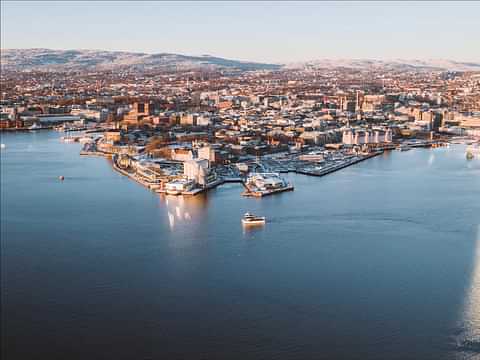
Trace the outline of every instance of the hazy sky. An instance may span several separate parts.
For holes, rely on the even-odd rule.
[[[1,48],[8,48],[99,49],[150,52],[171,52],[195,55],[208,54],[237,59],[276,62],[285,62],[326,58],[391,58],[418,59],[441,58],[469,61],[480,61],[480,2],[390,2],[386,3],[376,2],[227,2],[72,2],[9,1],[1,0]]]

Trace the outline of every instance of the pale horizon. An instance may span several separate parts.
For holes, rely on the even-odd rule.
[[[42,48],[56,50],[91,50],[151,53],[169,53],[196,56],[207,55],[245,61],[283,64],[328,59],[410,60],[448,60],[460,62],[480,62],[478,18],[480,14],[480,2],[405,2],[313,2],[294,3],[288,2],[233,3],[217,2],[136,2],[25,2],[1,1],[2,49],[19,49]]]
[[[285,65],[297,63],[305,63],[319,61],[363,61],[361,60],[370,61],[382,61],[386,62],[403,61],[407,62],[410,61],[448,61],[462,63],[480,63],[480,60],[455,60],[447,57],[443,58],[397,58],[349,57],[351,58],[343,57],[321,57],[317,58],[285,62],[264,61],[260,61],[249,59],[241,59],[223,56],[220,54],[210,54],[206,53],[202,54],[184,53],[176,53],[163,51],[153,52],[130,50],[109,50],[97,48],[53,48],[38,47],[34,48],[0,48],[0,51],[11,51],[34,50],[65,51],[79,51],[118,52],[142,54],[152,55],[161,53],[186,56],[197,57],[207,56],[247,62],[268,63],[278,65]]]

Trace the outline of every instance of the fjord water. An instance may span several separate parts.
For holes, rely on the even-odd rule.
[[[464,146],[387,153],[322,178],[289,175],[295,186],[295,191],[261,199],[242,198],[239,184],[224,185],[205,195],[189,198],[160,196],[115,172],[105,158],[79,157],[79,144],[62,144],[54,132],[2,134],[1,167],[1,246],[2,354],[5,359],[442,359],[480,358],[480,160],[465,161]],[[267,216],[268,222],[264,228],[244,230],[239,221],[246,210]]]

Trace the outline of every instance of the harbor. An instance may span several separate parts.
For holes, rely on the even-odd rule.
[[[241,182],[223,183],[214,190],[191,196],[163,196],[111,168],[108,157],[79,157],[80,143],[60,143],[58,133],[42,131],[35,134],[9,133],[2,137],[2,181],[7,190],[2,193],[2,226],[6,273],[22,275],[11,280],[10,309],[14,308],[32,293],[26,282],[45,285],[37,300],[45,312],[39,312],[37,307],[23,306],[26,321],[46,313],[54,314],[53,322],[34,322],[39,335],[48,345],[47,329],[66,341],[80,334],[92,341],[104,336],[102,327],[105,315],[133,322],[134,330],[146,338],[152,334],[149,321],[153,318],[166,319],[177,332],[162,334],[163,324],[155,324],[156,352],[142,351],[142,358],[154,357],[177,340],[179,316],[193,328],[199,320],[216,330],[217,340],[201,331],[189,333],[184,340],[193,343],[194,351],[207,352],[206,344],[216,346],[217,341],[231,349],[237,343],[231,339],[244,335],[254,345],[258,339],[258,332],[267,333],[278,326],[277,317],[287,324],[288,337],[300,342],[307,339],[314,350],[322,351],[323,343],[318,346],[318,331],[331,325],[331,314],[335,314],[340,331],[326,333],[326,341],[339,341],[356,347],[350,336],[353,316],[355,331],[362,332],[367,317],[376,339],[384,339],[387,350],[397,350],[406,341],[417,344],[424,334],[431,334],[419,346],[441,359],[450,338],[457,335],[457,322],[470,323],[469,313],[463,312],[463,303],[469,301],[478,230],[480,161],[466,161],[464,144],[434,149],[388,152],[320,178],[290,172],[281,174],[294,184],[296,190],[256,199],[240,195],[244,188]],[[387,331],[398,335],[398,324],[407,321],[397,347],[388,344],[383,335]],[[265,223],[243,225],[241,220],[246,212],[265,218]],[[257,304],[265,295],[268,299],[255,306],[240,307],[232,314],[232,299],[243,305],[248,298]],[[443,295],[446,299],[430,309],[425,316],[425,299],[433,299]],[[222,328],[226,320],[247,325],[237,330]],[[412,310],[406,314],[398,314],[398,298]],[[362,350],[378,358],[378,342]],[[347,300],[355,309],[346,313],[336,305]],[[276,299],[285,293],[286,303],[270,305],[268,298]],[[298,332],[299,317],[306,326],[308,339]],[[204,289],[192,309],[191,293]],[[259,162],[266,167],[277,160],[262,157]],[[92,306],[85,307],[81,294],[87,293]],[[75,341],[71,345],[80,353],[85,349]],[[132,331],[111,327],[129,337]],[[54,352],[44,351],[45,358],[54,358]],[[361,283],[352,289],[352,276]],[[89,319],[81,322],[75,310]],[[147,349],[150,342],[141,340],[142,349]],[[424,263],[434,253],[438,260]],[[276,346],[271,345],[271,358],[275,357]],[[140,311],[132,321],[130,311]],[[75,281],[83,274],[89,281]],[[362,296],[351,300],[351,293],[358,293]],[[17,326],[9,315],[9,326]],[[65,176],[65,182],[58,181],[59,174]],[[181,165],[164,163],[174,169]],[[417,352],[412,358],[425,358]],[[110,294],[121,302],[110,301]],[[310,358],[305,351],[299,357]],[[388,359],[390,351],[380,355]],[[340,354],[333,351],[331,359]],[[19,324],[19,334],[25,334]],[[180,309],[184,315],[171,310]]]
[[[480,2],[358,2],[138,1],[1,1],[0,142],[0,262],[1,360],[480,360],[480,46]]]
[[[186,161],[175,161],[163,159],[153,159],[141,153],[132,153],[133,147],[104,147],[105,133],[101,133],[94,136],[86,133],[80,133],[74,136],[70,134],[60,139],[65,142],[79,142],[83,144],[79,155],[86,156],[102,156],[111,159],[113,168],[117,171],[156,193],[178,196],[195,196],[215,188],[225,183],[239,183],[245,188],[241,196],[260,198],[289,191],[294,191],[295,186],[283,178],[281,174],[294,173],[309,176],[322,177],[333,173],[380,155],[387,151],[399,150],[403,151],[415,148],[427,148],[443,146],[448,146],[447,142],[431,141],[409,141],[370,148],[350,147],[344,148],[336,146],[331,148],[321,147],[310,147],[308,151],[300,151],[286,152],[257,157],[248,157],[235,164],[223,165],[212,165],[208,160],[194,159]]]
[[[145,187],[160,194],[194,196],[226,183],[241,183],[245,189],[242,196],[259,198],[294,190],[294,185],[286,181],[280,174],[291,172],[304,175],[319,177],[327,175],[384,153],[384,149],[358,153],[327,150],[323,148],[314,149],[308,153],[285,153],[272,156],[258,157],[236,165],[210,167],[209,161],[193,160],[185,162],[150,159],[140,155],[134,156],[123,153],[109,153],[99,149],[98,142],[102,142],[103,134],[93,140],[84,142],[80,155],[85,156],[100,156],[111,158],[113,168],[121,174],[130,178]],[[76,140],[84,139],[84,135],[77,135]],[[242,168],[243,172],[237,169]]]

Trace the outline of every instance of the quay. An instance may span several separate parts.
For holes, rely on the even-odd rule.
[[[306,175],[313,176],[321,177],[339,170],[366,160],[379,155],[383,154],[383,151],[377,151],[372,153],[353,160],[346,161],[343,163],[338,165],[334,165],[317,171],[299,170],[300,169],[295,170],[295,173]]]
[[[293,185],[289,183],[282,177],[277,173],[252,173],[246,180],[244,184],[246,191],[242,193],[242,196],[246,196],[261,197],[278,193],[286,191],[293,191],[294,189]]]
[[[249,185],[245,179],[240,177],[220,177],[204,187],[180,191],[178,195],[194,196],[207,191],[225,183],[242,183],[246,190],[240,194],[243,196],[250,197],[262,197],[288,191],[294,191],[294,186],[288,182],[279,187],[266,189],[262,189]],[[313,170],[313,171],[297,169],[292,169],[295,173],[304,175],[321,177],[379,155],[383,154],[383,149],[358,158],[345,161],[340,164],[330,166],[320,170]],[[147,181],[134,173],[129,172],[118,166],[115,154],[112,158],[112,166],[117,172],[134,180],[149,189],[158,193],[165,194],[166,190],[161,182],[153,182]],[[79,155],[86,156],[101,156],[110,158],[112,154],[107,154],[103,152],[93,151],[81,151]]]
[[[43,130],[52,130],[53,128],[53,126],[44,126],[40,127],[32,129],[28,127],[14,128],[0,128],[0,132],[23,132]]]
[[[219,178],[216,180],[208,184],[204,187],[199,188],[195,188],[187,190],[184,190],[178,193],[178,195],[193,196],[205,192],[218,186],[225,183],[225,179],[221,178]],[[168,193],[167,192],[165,188],[159,187],[154,190],[158,193],[164,194]]]
[[[225,183],[240,183],[246,188],[241,194],[242,196],[259,198],[287,191],[294,191],[294,186],[281,177],[278,173],[253,173],[247,178],[239,176],[220,176],[211,182],[200,187],[188,185],[189,186],[179,188],[176,195],[194,196],[207,191]],[[79,154],[83,156],[100,156],[112,159],[112,167],[121,174],[128,177],[147,188],[157,193],[164,194],[168,193],[165,184],[172,180],[171,178],[165,179],[154,178],[150,179],[140,175],[135,171],[128,171],[117,164],[118,156],[99,151],[95,147],[91,147],[91,150],[83,149]],[[349,159],[345,159],[335,164],[331,164],[319,169],[310,169],[302,167],[293,167],[282,165],[282,170],[288,170],[295,173],[304,175],[321,177],[379,155],[384,153],[384,149],[380,149],[367,154],[363,154]]]
[[[107,157],[111,157],[111,154],[103,153],[105,152],[90,151],[86,151],[82,150],[81,152],[80,150],[80,155],[83,156],[98,156]]]
[[[223,182],[226,183],[242,183],[245,181],[242,178],[238,177],[223,177]]]
[[[252,190],[248,189],[241,194],[242,196],[251,197],[262,197],[270,195],[277,193],[288,191],[292,191],[294,190],[294,186],[290,184],[286,186],[281,188],[266,190]]]

